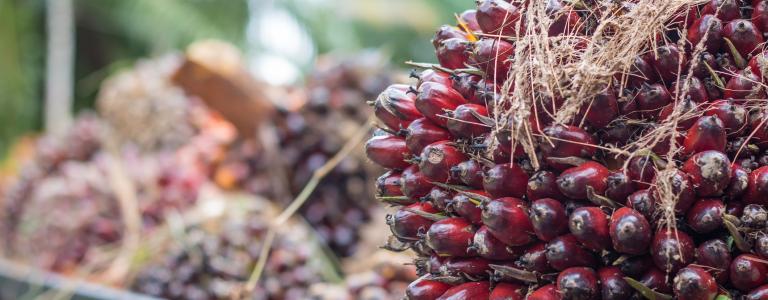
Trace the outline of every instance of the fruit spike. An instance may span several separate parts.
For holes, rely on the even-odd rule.
[[[372,150],[371,160],[391,169],[377,181],[378,198],[400,207],[392,231],[416,252],[419,271],[452,288],[432,298],[463,299],[472,296],[519,299],[712,299],[725,297],[759,299],[768,296],[768,209],[768,128],[764,102],[768,51],[763,50],[768,13],[768,0],[714,0],[649,7],[658,1],[477,0],[477,8],[456,16],[457,26],[440,26],[432,39],[440,65],[412,64],[430,69],[418,74],[415,86],[396,85],[385,91],[374,111],[385,134],[375,138],[397,140],[396,148],[409,150],[394,158]],[[641,22],[660,31],[618,26],[624,18],[641,16],[647,13],[659,14],[659,21]],[[611,42],[625,42],[614,54]]]

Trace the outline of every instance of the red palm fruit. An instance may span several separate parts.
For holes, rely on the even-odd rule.
[[[495,238],[485,226],[481,226],[474,235],[472,249],[481,257],[492,260],[511,260],[517,257],[519,253],[516,253],[499,239]]]
[[[727,282],[729,277],[728,269],[729,269],[731,262],[731,253],[730,248],[722,239],[713,239],[701,243],[696,250],[697,264],[711,268],[717,282],[723,284]]]
[[[751,16],[751,20],[755,25],[760,32],[764,32],[768,31],[768,1],[761,0],[759,1],[753,1],[753,8]]]
[[[596,95],[591,102],[585,103],[582,107],[582,113],[584,113],[586,122],[593,127],[597,129],[601,129],[607,127],[619,114],[619,104],[614,91],[612,88],[606,88]]]
[[[518,284],[512,283],[499,283],[492,290],[490,295],[489,300],[522,300],[526,299],[525,297],[527,289],[526,287]]]
[[[573,235],[586,247],[594,251],[606,250],[611,248],[611,238],[609,234],[609,217],[598,207],[582,207],[575,210],[569,215],[568,222],[568,227]]]
[[[659,76],[664,82],[671,82],[677,79],[678,71],[681,66],[685,66],[688,60],[684,57],[680,57],[680,53],[676,45],[670,44],[657,47],[655,53],[650,54],[650,58],[649,60]]]
[[[768,75],[768,73],[764,72],[763,70],[768,67],[768,51],[764,51],[758,54],[757,54],[751,58],[748,64],[749,68],[756,77],[761,79],[764,83],[765,79],[763,74]],[[768,1],[764,1],[765,5],[768,6]]]
[[[442,84],[448,87],[453,87],[453,81],[450,74],[445,72],[440,71],[436,71],[432,69],[426,69],[417,74],[415,70],[410,74],[410,77],[418,79],[416,88],[418,88],[423,84],[427,82],[433,82]],[[409,87],[408,91],[412,92],[408,94],[413,94],[411,89]]]
[[[663,271],[655,267],[651,267],[640,279],[640,283],[653,290],[663,293],[672,293],[672,287],[668,279],[668,275]]]
[[[401,178],[401,171],[391,170],[385,173],[378,178],[376,182],[376,195],[382,197],[402,196],[403,195],[400,188]]]
[[[514,45],[498,38],[483,38],[475,43],[471,58],[472,64],[476,66],[485,73],[487,78],[493,81],[501,83],[505,81],[508,76],[512,61],[509,58],[514,55]]]
[[[764,284],[768,278],[768,266],[763,260],[756,256],[751,254],[741,254],[732,261],[729,269],[730,271],[730,281],[733,286],[739,290],[747,292]]]
[[[654,119],[658,116],[661,109],[672,101],[672,97],[666,87],[662,84],[644,84],[639,90],[635,98],[638,109],[642,115]]]
[[[768,299],[768,284],[767,284],[754,289],[745,296],[744,295],[744,300],[763,300]]]
[[[505,1],[499,0],[483,0],[478,2],[476,18],[479,26],[484,33],[489,34],[511,36],[515,36],[517,32],[518,22],[520,27],[519,33],[524,34],[525,30],[523,26],[523,22],[519,22],[521,15],[518,7]]]
[[[488,112],[485,106],[476,104],[467,103],[459,106],[453,111],[447,121],[447,128],[452,135],[459,138],[469,138],[478,137],[491,131],[491,127],[485,124],[478,116],[484,117],[488,117]]]
[[[473,159],[469,159],[460,163],[451,169],[452,177],[457,178],[464,184],[470,187],[477,188],[483,188],[483,165],[478,162],[479,161]]]
[[[586,267],[573,267],[564,270],[559,274],[556,282],[558,291],[563,299],[575,300],[579,299],[588,300],[595,300],[600,299],[601,292],[599,286],[597,274],[593,269]]]
[[[581,246],[575,236],[567,234],[554,239],[547,244],[546,258],[554,269],[561,271],[571,267],[586,266],[593,266],[597,265],[597,260],[594,254]]]
[[[635,192],[634,186],[628,176],[624,173],[620,171],[610,172],[606,179],[607,185],[605,192],[605,196],[616,202],[620,203],[624,201],[630,195]]]
[[[761,228],[765,226],[768,219],[768,213],[765,209],[763,205],[753,204],[748,204],[744,206],[741,218],[742,224],[744,227],[751,228]]]
[[[686,214],[686,222],[692,229],[698,233],[708,233],[713,231],[722,227],[723,222],[722,215],[725,211],[725,205],[718,199],[703,199],[696,202]]]
[[[498,164],[487,170],[483,175],[483,189],[493,197],[521,197],[525,194],[526,184],[529,178],[527,173],[522,168],[515,164],[508,163],[506,164]]]
[[[706,51],[713,53],[717,53],[720,49],[723,41],[722,37],[723,25],[720,19],[710,14],[708,15],[703,15],[695,20],[693,24],[688,29],[687,34],[687,38],[690,43],[692,48],[694,48],[706,37],[704,44]]]
[[[625,300],[630,298],[634,293],[634,289],[624,280],[624,276],[618,267],[611,266],[607,267],[604,267],[598,270],[598,276],[601,286],[601,300]]]
[[[654,198],[651,193],[649,189],[642,189],[644,190],[639,190],[633,193],[627,197],[626,206],[637,211],[647,219],[651,219],[654,215],[656,206]]]
[[[473,9],[468,9],[470,10],[466,10],[460,14],[460,19],[463,21],[470,31],[477,32],[481,31],[480,27],[477,21],[476,14],[477,16],[477,11]]]
[[[688,90],[684,90],[685,85],[684,82],[684,77],[679,80],[675,81],[669,90],[671,93],[673,99],[677,99],[679,94],[680,95],[679,99],[689,99],[696,103],[703,103],[709,101],[708,93],[703,83],[698,77],[692,76],[688,83]]]
[[[490,294],[490,284],[487,280],[483,282],[469,282],[458,285],[453,287],[448,290],[441,296],[436,300],[460,300],[483,299],[488,299]]]
[[[555,284],[548,284],[537,289],[528,295],[527,300],[558,300],[562,299],[560,294]]]
[[[417,279],[408,285],[406,289],[406,295],[409,300],[432,300],[436,299],[446,292],[447,290],[451,288],[451,285],[439,281],[431,280],[429,275],[425,275]]]
[[[758,255],[763,258],[768,258],[768,235],[763,234],[761,235],[755,239],[754,252]]]
[[[635,57],[633,64],[625,75],[617,75],[619,83],[626,79],[627,84],[626,87],[631,88],[638,88],[644,83],[653,82],[658,78],[651,64],[647,58],[639,55]]]
[[[768,205],[768,166],[764,166],[752,171],[749,175],[748,182],[748,186],[746,192],[742,198],[742,201],[746,204],[753,204]]]
[[[764,41],[761,33],[751,21],[744,19],[736,19],[727,23],[723,28],[723,37],[730,40],[741,55],[746,58],[756,50]]]
[[[530,209],[530,218],[533,226],[533,230],[538,238],[543,241],[549,241],[562,234],[567,232],[568,228],[567,217],[564,207],[559,201],[548,198],[543,198],[532,202]]]
[[[501,95],[500,87],[494,83],[481,79],[477,84],[477,89],[475,92],[476,104],[487,105],[491,105],[497,102]]]
[[[689,155],[700,152],[710,150],[724,152],[727,140],[725,128],[723,122],[716,116],[702,116],[697,120],[695,124],[688,129],[683,144],[684,147],[683,152],[685,155]]]
[[[486,154],[485,157],[486,158],[497,164],[502,164],[509,163],[511,160],[510,154],[508,150],[508,146],[503,144],[497,144],[498,146],[491,152]],[[482,140],[484,141],[483,146],[484,149],[488,149],[488,147],[495,138],[489,134],[485,136]],[[520,158],[517,155],[516,158]]]
[[[701,13],[702,15],[709,14],[714,14],[717,12],[716,16],[724,22],[728,22],[741,17],[740,8],[740,4],[738,0],[711,0],[702,8]]]
[[[451,172],[450,171],[452,167],[467,159],[467,156],[457,148],[449,141],[440,141],[431,144],[424,148],[419,159],[419,169],[431,181],[444,183],[449,181],[451,178]]]
[[[646,218],[638,212],[630,208],[622,207],[614,212],[611,217],[609,229],[610,240],[614,248],[617,252],[638,255],[646,253],[648,245],[651,240],[651,227]]]
[[[446,259],[439,256],[433,253],[428,256],[429,257],[416,259],[415,263],[419,272],[429,274],[434,274],[438,275],[442,266]]]
[[[620,262],[619,267],[622,273],[634,278],[640,278],[649,270],[654,267],[652,259],[649,255],[645,255],[641,256],[633,256],[626,259]]]
[[[441,41],[435,52],[439,64],[444,67],[450,69],[459,69],[466,68],[469,62],[469,51],[471,51],[471,44],[464,38],[452,38]]]
[[[718,101],[712,102],[705,112],[705,115],[716,115],[722,122],[729,135],[739,135],[743,132],[747,125],[748,117],[748,113],[746,109],[743,105],[737,104],[730,100],[716,100]]]
[[[484,101],[477,96],[478,86],[479,82],[482,80],[482,76],[471,74],[462,73],[452,77],[453,83],[453,88],[457,90],[469,103],[472,103],[484,105]]]
[[[660,112],[658,118],[661,123],[666,122],[670,118],[674,111],[677,105],[678,110],[684,116],[678,122],[677,126],[677,130],[682,131],[686,130],[692,126],[696,121],[699,114],[697,114],[699,108],[697,104],[688,97],[679,101],[671,103],[662,108]]]
[[[554,19],[548,30],[548,36],[556,36],[566,34],[575,33],[579,27],[579,23],[581,19],[577,12],[570,6],[564,6],[560,0],[548,0],[547,5],[545,9],[547,14]]]
[[[447,119],[444,116],[445,112],[454,110],[458,106],[465,102],[464,98],[455,90],[445,85],[434,82],[424,82],[419,88],[418,95],[415,102],[415,105],[418,111],[422,113],[422,115],[440,126],[445,127]]]
[[[683,164],[682,171],[688,174],[691,178],[695,190],[700,197],[709,197],[721,195],[728,186],[730,182],[732,170],[731,169],[731,163],[727,156],[721,152],[710,150],[696,153],[692,156]]]
[[[496,238],[511,246],[519,246],[527,244],[533,241],[533,227],[527,213],[528,209],[527,205],[521,199],[509,197],[504,197],[487,202],[482,204],[482,219],[483,223]]]
[[[533,107],[543,120],[547,121],[551,121],[551,116],[555,115],[558,110],[563,106],[565,102],[565,98],[559,95],[554,96],[543,96],[535,101]]]
[[[528,271],[543,273],[551,272],[553,269],[550,265],[546,255],[547,251],[547,244],[539,242],[527,246],[524,252],[515,263],[516,266]]]
[[[593,161],[589,161],[579,166],[568,169],[563,172],[558,176],[557,181],[558,189],[567,197],[574,199],[587,199],[588,192],[587,191],[588,187],[592,188],[596,194],[602,195],[605,191],[607,187],[607,178],[610,173],[608,169],[601,164]]]
[[[550,113],[554,113],[565,104],[566,100],[564,96],[557,92],[553,95],[542,95],[540,99],[537,99],[535,105],[546,111]]]
[[[379,136],[375,136],[368,140],[365,146],[366,155],[373,162],[383,167],[391,169],[402,169],[408,167],[409,163],[405,161],[405,156],[408,152],[405,142],[403,138],[391,135],[381,135]]]
[[[401,190],[404,195],[412,199],[419,199],[429,194],[433,186],[423,173],[420,172],[418,166],[412,165],[403,170],[401,177]]]
[[[677,170],[671,180],[672,193],[678,197],[674,208],[676,213],[680,214],[684,214],[696,200],[692,182],[688,175],[681,171]],[[657,188],[659,184],[655,178],[649,190],[652,197],[657,204],[662,201],[660,194]]]
[[[405,131],[405,141],[410,153],[414,155],[420,155],[424,148],[430,144],[440,141],[448,140],[452,140],[453,138],[449,132],[444,128],[439,126],[425,118],[420,118],[415,120],[409,125]]]
[[[463,218],[453,217],[455,218],[447,218],[436,222],[432,224],[426,234],[426,243],[438,256],[468,257],[476,256],[469,249],[472,243],[474,235],[476,231],[476,227]]]
[[[593,136],[585,130],[575,126],[554,125],[543,129],[543,133],[550,138],[542,138],[540,146],[542,151],[547,158],[559,158],[575,156],[576,157],[590,158],[596,154],[596,148],[593,146],[596,142]],[[548,164],[554,168],[560,170],[564,170],[570,167],[570,165],[549,161]]]
[[[674,273],[692,262],[694,258],[694,250],[695,244],[688,234],[678,230],[663,228],[654,235],[651,247],[651,254],[655,265],[660,269],[664,270],[669,273]]]
[[[761,78],[757,77],[750,69],[745,69],[745,70],[738,72],[728,80],[723,95],[724,98],[730,98],[742,102],[746,99],[759,99],[764,98],[765,93],[761,84]]]
[[[481,200],[472,198],[472,197],[464,193],[457,193],[452,199],[447,209],[449,211],[457,215],[465,218],[474,224],[482,225],[482,219],[481,217],[482,211],[479,205]],[[472,190],[468,192],[488,197],[488,196],[484,191],[478,190]]]
[[[431,188],[431,189],[428,193],[424,198],[432,203],[436,207],[440,210],[445,210],[451,201],[455,193],[451,191],[435,186]]]
[[[678,132],[677,136],[673,141],[671,137],[665,137],[659,142],[651,148],[651,152],[662,154],[666,154],[668,155],[672,145],[676,145],[678,149],[681,147],[685,139],[685,135],[684,132]]]
[[[718,287],[714,278],[706,271],[699,267],[693,266],[689,266],[680,270],[675,277],[673,281],[674,293],[677,299],[684,300],[713,300],[718,294]]]
[[[728,187],[725,192],[726,201],[733,201],[740,198],[746,191],[748,187],[749,183],[749,173],[742,167],[735,163],[731,167],[732,172],[731,176],[731,180]]]
[[[412,211],[417,211],[429,213],[437,213],[437,211],[430,202],[422,202],[420,203],[416,203],[406,206],[405,209],[401,209],[391,215],[387,215],[387,222],[394,236],[400,240],[406,242],[419,240],[423,234],[427,232],[427,231],[434,222],[430,219],[426,218]]]
[[[704,51],[699,54],[699,58],[696,64],[693,68],[693,75],[699,78],[706,78],[712,75],[707,67],[707,65],[714,70],[717,66],[716,57],[712,54],[717,52],[712,52]],[[706,90],[706,85],[704,84],[704,80],[701,80],[703,85],[704,85]]]
[[[388,128],[395,131],[405,128],[414,120],[421,117],[421,113],[415,108],[415,96],[411,94],[407,93],[408,85],[392,85],[383,91],[377,98],[374,103],[374,114],[381,123]]]
[[[441,267],[441,274],[445,276],[468,276],[474,278],[478,278],[487,277],[491,270],[489,266],[489,261],[483,258],[475,257],[470,258],[449,258]]]
[[[455,26],[449,25],[443,25],[438,28],[431,41],[434,47],[437,48],[440,46],[443,41],[453,38],[462,39],[466,41],[466,32]]]

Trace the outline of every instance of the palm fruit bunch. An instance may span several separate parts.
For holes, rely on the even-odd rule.
[[[386,218],[393,235],[385,247],[395,250],[413,249],[422,277],[410,284],[405,294],[411,299],[768,299],[768,238],[766,234],[768,195],[768,119],[765,36],[768,31],[768,1],[714,0],[560,1],[477,0],[477,7],[457,15],[457,25],[441,25],[432,39],[438,64],[411,63],[424,70],[414,73],[415,83],[390,85],[373,102],[379,128],[365,146],[369,160],[389,170],[376,180],[377,198],[398,208]]]
[[[231,299],[234,294],[248,279],[257,261],[269,228],[269,220],[275,217],[266,201],[261,199],[248,199],[250,203],[243,205],[228,205],[224,214],[213,219],[185,226],[183,235],[173,241],[173,245],[148,264],[142,267],[131,285],[132,290],[148,295],[169,299]],[[324,275],[320,270],[322,266],[317,260],[321,255],[316,243],[312,243],[307,228],[292,222],[285,225],[274,240],[271,253],[264,270],[263,279],[245,299],[308,299],[310,285],[323,281]],[[232,198],[224,200],[237,202]]]
[[[166,214],[172,211],[183,211],[195,204],[200,189],[207,180],[209,170],[207,162],[221,145],[216,134],[205,128],[189,142],[175,151],[149,154],[129,150],[113,152],[107,149],[104,134],[107,128],[102,119],[90,114],[82,114],[64,135],[47,134],[38,141],[34,157],[23,165],[18,176],[5,191],[0,212],[3,216],[2,231],[5,257],[46,269],[64,273],[76,272],[85,266],[105,266],[99,258],[115,254],[110,249],[121,243],[127,231],[121,201],[135,201],[140,219],[140,234],[147,234],[165,222]],[[129,186],[132,195],[128,195],[115,184],[119,181]]]
[[[376,52],[369,52],[361,55],[343,59],[329,55],[320,58],[302,91],[296,92],[297,106],[279,106],[278,115],[273,122],[279,142],[279,158],[287,180],[287,192],[291,195],[298,195],[310,179],[314,171],[322,166],[335,155],[366,121],[372,110],[362,99],[369,99],[392,82],[392,75]],[[360,238],[359,227],[370,220],[370,208],[378,205],[372,200],[373,189],[368,183],[381,169],[366,163],[363,151],[356,151],[343,159],[339,166],[324,178],[300,212],[339,257],[347,257],[353,254]],[[242,143],[232,148],[215,172],[218,182],[233,181],[235,186],[260,195],[272,195],[279,199],[280,192],[270,179],[276,176],[274,163],[253,145],[248,143]]]
[[[0,209],[4,256],[43,268],[65,273],[79,271],[83,266],[94,267],[93,257],[115,254],[109,250],[121,243],[126,231],[120,202],[128,197],[138,205],[141,233],[148,233],[165,222],[165,215],[172,211],[183,211],[195,204],[200,188],[206,183],[213,164],[221,155],[222,149],[234,139],[234,128],[198,102],[186,97],[179,89],[169,84],[169,77],[179,61],[175,55],[139,62],[135,68],[121,73],[106,81],[102,87],[99,102],[100,114],[85,112],[77,116],[73,125],[62,134],[46,133],[35,143],[33,156],[22,164],[18,174],[4,190]],[[131,188],[130,196],[115,186],[119,180]]]

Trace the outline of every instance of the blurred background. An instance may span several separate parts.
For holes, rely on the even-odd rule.
[[[362,155],[361,140],[370,134],[370,102],[388,84],[408,81],[408,60],[431,63],[434,57],[430,39],[439,24],[455,24],[455,14],[470,6],[472,1],[345,0],[1,0],[0,5],[0,257],[0,299],[101,299],[151,297],[175,299],[401,299],[404,285],[413,280],[416,267],[406,264],[408,256],[380,250],[390,232],[384,221],[388,208],[374,199],[377,171]],[[280,225],[272,240],[270,226],[304,190],[312,192],[295,215]],[[261,258],[268,257],[262,273],[251,274]]]

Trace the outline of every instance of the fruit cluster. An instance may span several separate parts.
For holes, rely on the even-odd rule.
[[[176,241],[176,246],[156,260],[142,268],[132,285],[132,289],[143,294],[170,299],[230,299],[232,295],[248,278],[258,258],[268,227],[269,216],[256,212],[251,212],[243,215],[229,214],[214,226],[197,225],[186,228],[184,236]],[[307,299],[309,285],[322,281],[322,277],[317,268],[309,263],[313,249],[307,242],[307,232],[294,225],[286,225],[291,234],[279,235],[273,245],[272,253],[265,269],[264,279],[248,299]]]
[[[432,40],[439,63],[415,74],[416,85],[394,84],[383,91],[373,104],[380,128],[366,144],[368,159],[389,170],[376,181],[378,199],[399,207],[387,220],[394,235],[387,247],[397,250],[412,249],[420,256],[415,260],[423,276],[407,288],[408,299],[672,299],[713,299],[719,295],[736,299],[768,299],[768,238],[766,234],[768,195],[768,109],[764,87],[768,53],[763,50],[764,33],[768,31],[768,1],[715,0],[707,1],[523,1],[479,0],[476,9],[458,15],[458,26],[442,25]],[[543,87],[524,96],[513,89],[540,85],[515,67],[535,65],[546,68],[530,54],[534,46],[555,47],[564,40],[574,41],[573,56],[561,56],[562,61],[585,58],[593,49],[630,29],[612,26],[617,15],[645,15],[670,8],[677,13],[662,16],[660,31],[630,61],[626,70],[612,70],[602,87],[585,100],[576,100],[573,93]],[[583,72],[558,82],[572,91]],[[567,110],[578,118],[563,118]],[[507,112],[522,109],[527,115]],[[541,40],[532,44],[531,35]]]
[[[212,159],[227,141],[219,135],[220,130],[202,125],[188,143],[174,150],[139,154],[131,148],[113,152],[107,149],[104,134],[107,128],[102,118],[85,113],[77,117],[72,127],[64,135],[47,134],[38,141],[34,157],[22,166],[19,177],[5,191],[0,213],[4,216],[1,225],[5,256],[43,268],[65,273],[78,270],[107,249],[121,242],[125,233],[119,198],[123,195],[114,186],[116,176],[123,178],[136,190],[135,199],[141,218],[142,233],[147,233],[163,223],[168,212],[184,210],[195,204],[201,186],[206,182]],[[114,172],[116,164],[120,164],[122,171],[119,175]]]

